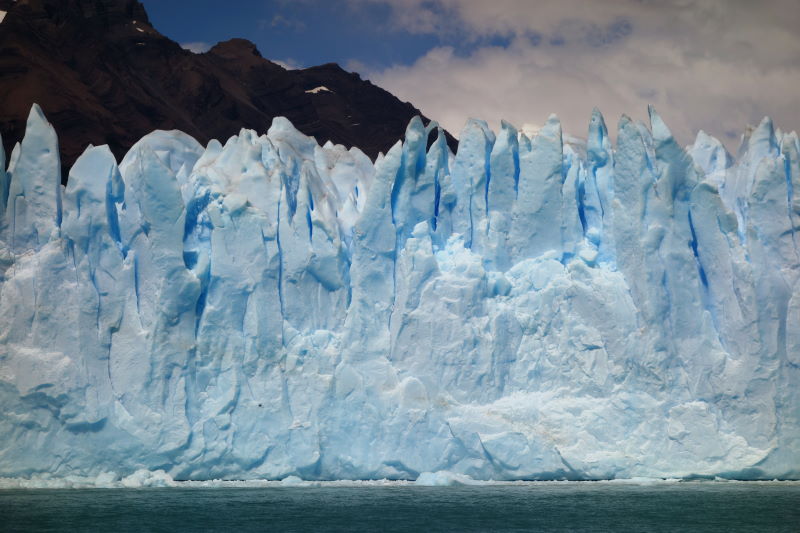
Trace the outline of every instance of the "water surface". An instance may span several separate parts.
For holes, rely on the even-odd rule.
[[[385,486],[325,486],[315,487],[201,488],[193,487],[130,489],[0,489],[0,531],[19,532],[67,531],[164,532],[204,531],[432,531],[437,532],[518,531],[705,531],[800,532],[800,483],[728,483],[700,482],[645,485],[583,482],[521,484],[450,487]]]

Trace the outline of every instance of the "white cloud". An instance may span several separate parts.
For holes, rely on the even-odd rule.
[[[797,96],[800,79],[800,4],[794,0],[749,1],[743,0],[611,0],[607,1],[451,0],[349,0],[353,2],[380,2],[391,4],[393,23],[409,32],[439,35],[444,42],[411,65],[398,65],[365,73],[375,82],[419,107],[456,134],[470,115],[488,119],[496,127],[502,117],[516,124],[542,123],[552,111],[559,115],[570,133],[584,135],[592,107],[601,108],[612,130],[621,113],[645,119],[647,103],[654,103],[681,142],[688,143],[701,128],[735,145],[732,135],[769,113],[783,129],[800,129],[800,108]],[[487,46],[488,38],[500,36],[510,40],[509,46]]]
[[[292,18],[288,18],[280,14],[275,14],[271,20],[261,19],[259,22],[259,26],[263,29],[272,28],[270,29],[275,29],[283,27],[295,31],[303,31],[306,29],[306,25],[303,21]]]
[[[192,52],[196,54],[206,53],[212,46],[211,44],[204,42],[189,42],[187,43],[181,43],[180,46],[184,49]]]
[[[291,58],[287,58],[282,60],[271,60],[272,62],[277,64],[287,70],[298,70],[304,68],[301,64],[295,60]]]
[[[370,72],[371,70],[368,65],[363,62],[356,59],[351,59],[346,62],[344,66],[345,70],[349,72],[362,73]]]

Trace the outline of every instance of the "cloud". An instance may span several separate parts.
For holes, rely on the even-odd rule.
[[[584,135],[591,110],[595,105],[603,111],[611,128],[622,113],[645,119],[647,103],[654,103],[681,142],[688,143],[701,128],[731,143],[729,131],[743,131],[746,124],[757,122],[764,115],[771,115],[784,129],[800,128],[800,113],[796,93],[800,81],[800,5],[794,0],[749,1],[743,0],[611,0],[607,1],[451,0],[349,0],[353,7],[367,2],[387,4],[392,11],[392,25],[408,33],[437,35],[441,43],[413,63],[363,72],[373,81],[420,108],[456,134],[469,116],[489,119],[495,128],[502,117],[514,123],[543,123],[551,112],[557,112],[569,133]],[[499,45],[491,40],[500,37],[505,41]]]
[[[186,43],[181,43],[180,46],[184,49],[192,52],[196,54],[206,53],[212,46],[211,44],[204,42],[188,42]]]
[[[360,73],[364,72],[368,72],[372,69],[365,63],[357,59],[351,59],[346,61],[344,65],[344,69],[349,72]]]
[[[275,29],[283,27],[295,31],[303,31],[306,29],[306,25],[303,21],[293,18],[287,17],[281,14],[276,14],[270,20],[264,19],[259,20],[259,25],[261,29],[266,29],[270,28]]]
[[[271,60],[272,62],[277,64],[287,70],[298,70],[304,68],[301,64],[295,60],[291,58],[287,58],[283,60]]]

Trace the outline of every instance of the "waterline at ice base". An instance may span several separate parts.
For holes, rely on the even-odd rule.
[[[8,157],[0,157],[0,241],[0,477],[81,476],[120,479],[145,470],[176,479],[410,480],[429,479],[521,480],[718,477],[742,479],[800,479],[800,146],[797,135],[775,130],[769,118],[745,135],[735,160],[715,138],[702,134],[684,150],[652,108],[649,127],[622,116],[613,147],[601,114],[593,113],[586,141],[564,135],[555,116],[531,139],[507,124],[494,134],[481,120],[467,123],[454,156],[436,126],[412,119],[403,141],[373,162],[358,150],[318,144],[278,117],[265,136],[249,130],[205,148],[183,133],[157,131],[143,138],[119,163],[106,147],[90,147],[69,171],[68,185],[61,187],[57,136],[38,107],[33,106],[24,139]]]

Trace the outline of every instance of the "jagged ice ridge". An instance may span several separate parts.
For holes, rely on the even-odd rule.
[[[745,136],[735,163],[718,141],[701,132],[690,149],[681,148],[652,108],[649,128],[622,116],[614,149],[599,111],[592,115],[586,143],[564,136],[554,116],[532,140],[505,123],[496,136],[480,120],[467,123],[454,157],[439,129],[413,119],[403,141],[373,163],[357,149],[317,144],[279,117],[263,137],[245,129],[222,145],[214,140],[204,149],[184,133],[157,131],[145,137],[118,164],[107,147],[89,147],[70,171],[67,187],[61,188],[57,137],[37,105],[33,107],[24,138],[0,169],[0,476],[126,476],[137,470],[163,470],[176,479],[381,479],[414,479],[424,472],[447,471],[482,479],[582,479],[708,475],[742,478],[800,478],[800,148],[797,135],[775,131],[769,118]]]

